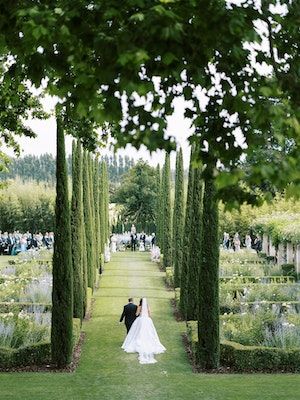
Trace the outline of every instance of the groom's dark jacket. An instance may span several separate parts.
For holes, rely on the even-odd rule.
[[[128,304],[124,306],[123,312],[120,319],[120,322],[122,322],[125,317],[125,324],[128,331],[136,318],[137,305],[136,307],[136,305],[132,303],[128,303]]]

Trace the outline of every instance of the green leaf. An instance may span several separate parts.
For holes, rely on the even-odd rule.
[[[60,8],[55,8],[54,10],[55,14],[59,15],[63,15],[64,13],[62,9]]]
[[[133,21],[137,21],[142,22],[145,18],[144,14],[140,12],[139,13],[133,14],[129,19]]]
[[[165,65],[170,65],[173,61],[177,60],[177,56],[176,58],[175,54],[171,53],[172,52],[168,52],[163,55],[162,60]]]

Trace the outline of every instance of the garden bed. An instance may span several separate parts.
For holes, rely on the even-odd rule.
[[[222,340],[220,343],[220,362],[221,366],[219,372],[275,372],[300,372],[300,348],[288,349],[254,345],[250,346],[243,345],[232,341]],[[198,339],[198,330],[196,321],[187,321],[187,338],[192,361],[197,369],[198,367],[198,359],[197,355]]]
[[[0,347],[0,371],[4,371],[15,370],[19,368],[33,366],[43,366],[48,369],[51,367],[51,348],[50,337],[49,341],[37,343],[33,345],[16,348]],[[75,349],[79,341],[81,333],[81,324],[80,319],[74,318],[73,321],[73,350]]]

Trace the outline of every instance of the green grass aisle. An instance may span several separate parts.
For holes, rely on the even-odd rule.
[[[149,254],[118,253],[112,257],[112,262],[107,265],[98,290],[95,294],[96,301],[93,312],[93,318],[83,326],[87,334],[79,366],[75,373],[8,373],[0,374],[0,400],[7,400],[74,400],[88,399],[93,400],[145,400],[149,399],[162,400],[172,399],[201,400],[283,400],[298,400],[300,395],[300,375],[265,375],[261,374],[251,375],[217,375],[193,374],[182,345],[180,334],[184,326],[173,319],[170,301],[172,293],[165,290],[163,280],[163,273],[159,272],[156,265],[149,261]],[[149,299],[153,319],[161,341],[167,347],[167,353],[157,356],[158,363],[153,365],[139,365],[136,354],[126,354],[120,348],[125,335],[125,327],[117,323],[128,296],[134,296],[136,301],[144,296]]]

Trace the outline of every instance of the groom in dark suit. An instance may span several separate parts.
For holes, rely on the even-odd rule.
[[[128,304],[124,306],[123,312],[120,319],[120,323],[122,322],[125,317],[125,325],[128,333],[131,327],[131,326],[136,318],[136,315],[137,307],[133,302],[133,298],[129,298],[128,300]]]

